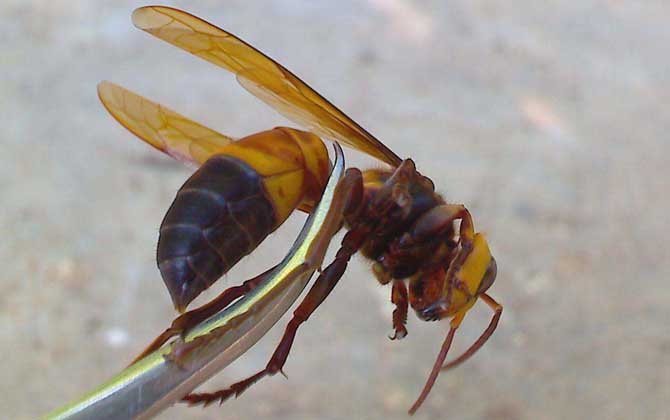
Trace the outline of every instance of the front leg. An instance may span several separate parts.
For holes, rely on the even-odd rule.
[[[408,310],[408,295],[406,286],[403,280],[394,280],[392,288],[391,302],[395,304],[396,307],[393,312],[392,319],[393,321],[394,335],[389,337],[391,340],[402,339],[407,335],[406,323]]]

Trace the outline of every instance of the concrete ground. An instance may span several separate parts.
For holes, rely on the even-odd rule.
[[[235,32],[293,70],[402,156],[411,156],[450,201],[468,205],[480,230],[486,232],[499,265],[498,280],[489,292],[506,307],[500,326],[488,345],[472,361],[442,376],[416,419],[670,419],[670,289],[668,191],[670,144],[670,6],[666,0],[618,1],[371,0],[327,2],[300,0],[264,2],[205,0],[173,3]],[[95,84],[104,78],[120,83],[227,134],[241,136],[287,122],[238,86],[228,74],[132,28],[130,14],[140,1],[93,2],[65,0],[8,0],[0,4],[0,266],[0,349],[4,366],[0,378],[0,418],[32,419],[84,393],[119,370],[175,316],[154,262],[158,226],[175,193],[191,171],[136,140],[106,113],[96,97]],[[263,381],[237,400],[210,409],[175,407],[162,414],[164,419],[402,419],[425,381],[449,323],[421,323],[410,314],[408,338],[398,343],[387,340],[391,320],[390,288],[378,287],[365,260],[358,258],[332,295],[299,334],[287,366],[288,381],[279,376]],[[298,214],[200,302],[279,261],[305,217]],[[264,366],[283,327],[279,327],[202,389],[224,386]],[[484,328],[491,314],[484,304],[472,309],[456,338],[456,350],[464,350]],[[348,150],[348,163],[365,167],[379,164]]]

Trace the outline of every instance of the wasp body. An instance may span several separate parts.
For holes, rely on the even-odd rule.
[[[235,140],[188,119],[164,107],[106,81],[98,86],[100,99],[113,116],[144,141],[173,157],[202,165],[179,191],[161,226],[158,249],[158,265],[176,308],[180,311],[278,227],[296,209],[309,212],[319,200],[330,166],[326,149],[319,136],[344,143],[391,165],[391,169],[347,170],[338,187],[338,199],[345,203],[340,222],[348,228],[334,260],[324,268],[296,311],[266,368],[220,392],[185,395],[186,402],[206,404],[238,395],[261,378],[282,371],[298,329],[322,303],[341,278],[352,255],[359,251],[373,262],[372,271],[381,284],[392,283],[391,300],[396,306],[392,316],[393,339],[405,338],[407,313],[410,305],[420,319],[428,321],[450,319],[450,328],[425,386],[409,413],[413,413],[427,396],[440,371],[455,367],[469,358],[491,337],[503,310],[486,292],[496,278],[497,267],[484,236],[476,232],[470,212],[463,205],[447,203],[436,191],[432,181],[418,172],[412,159],[404,160],[284,67],[235,36],[186,12],[166,7],[152,6],[135,10],[132,21],[141,29],[234,73],[242,86],[289,118],[309,128],[310,132],[280,127]],[[208,304],[183,314],[142,353],[141,357],[230,304],[236,299],[254,289],[266,273],[227,290]],[[488,328],[462,355],[445,365],[445,360],[454,335],[466,313],[480,298],[495,311]],[[179,345],[172,356],[178,362],[181,355],[200,343]]]

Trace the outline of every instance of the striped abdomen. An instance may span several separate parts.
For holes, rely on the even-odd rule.
[[[267,235],[274,231],[300,203],[317,200],[328,174],[328,159],[324,144],[313,134],[285,128],[279,128],[247,137],[222,149],[221,153],[210,157],[183,185],[167,213],[160,228],[157,254],[158,266],[176,308],[181,311],[196,297],[224,274],[243,257],[253,251]],[[323,168],[314,171],[308,160],[322,161],[325,156],[325,165],[319,163]],[[302,156],[315,151],[318,156]]]

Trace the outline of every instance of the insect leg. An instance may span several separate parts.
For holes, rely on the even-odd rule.
[[[473,226],[469,212],[463,205],[449,204],[444,204],[435,207],[421,216],[412,227],[410,231],[401,238],[399,246],[403,247],[407,247],[415,243],[420,243],[440,235],[451,228],[455,220],[461,219],[461,234],[463,240],[471,240],[473,235],[469,232]]]
[[[228,388],[211,393],[196,393],[185,396],[183,401],[193,404],[201,403],[207,405],[217,400],[221,403],[232,396],[238,396],[260,379],[266,376],[271,376],[279,372],[283,373],[282,369],[287,359],[298,329],[325,299],[333,289],[345,271],[351,257],[358,249],[369,232],[364,226],[360,229],[350,230],[342,240],[342,246],[338,251],[334,261],[322,271],[304,299],[295,311],[285,330],[283,337],[265,368],[257,373],[243,380],[232,385]]]
[[[408,295],[405,283],[401,280],[394,280],[392,288],[391,302],[395,304],[396,307],[393,312],[392,316],[394,332],[394,335],[389,337],[391,340],[402,339],[407,335],[407,330],[405,326],[407,320],[408,304]]]
[[[132,361],[131,365],[159,348],[171,338],[184,333],[196,325],[224,309],[234,301],[253,290],[275,267],[272,268],[257,276],[244,282],[239,286],[231,287],[225,290],[213,300],[200,307],[184,313],[178,317],[172,322],[171,326],[158,336],[153,341],[145,350]]]
[[[445,371],[451,369],[461,364],[467,360],[479,350],[487,341],[496,329],[504,307],[495,301],[495,300],[485,293],[484,293],[479,296],[484,302],[488,304],[494,312],[494,314],[488,326],[477,340],[460,356],[443,366],[441,370]]]

